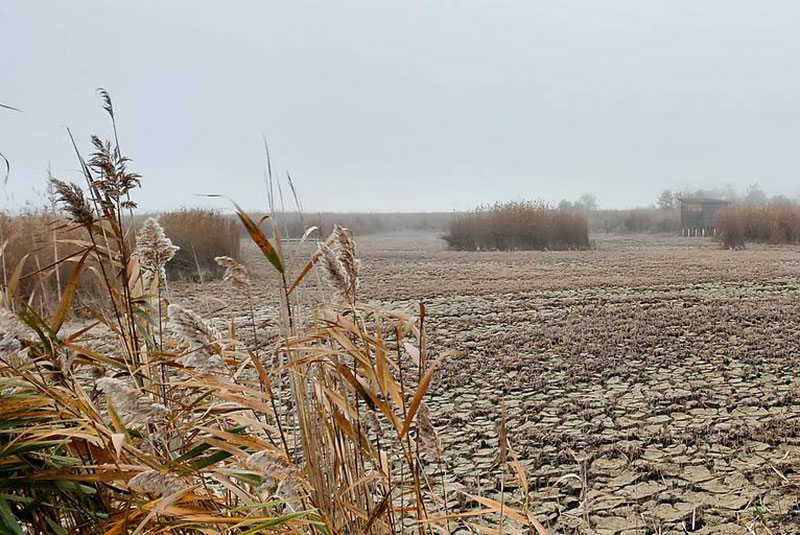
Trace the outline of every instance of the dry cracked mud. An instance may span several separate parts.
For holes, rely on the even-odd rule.
[[[658,236],[598,236],[593,251],[555,252],[471,253],[446,251],[444,243],[432,234],[361,237],[359,243],[364,264],[362,298],[409,307],[422,298],[428,306],[430,340],[438,347],[466,348],[468,355],[445,363],[437,374],[430,398],[432,417],[447,452],[446,477],[452,484],[497,496],[501,490],[496,425],[504,405],[511,444],[527,474],[532,511],[553,533],[800,533],[800,335],[800,249],[789,247],[752,247],[744,251],[723,251],[712,240]],[[219,299],[233,303],[218,314],[242,318],[248,313],[222,282],[175,284],[175,296],[200,311],[218,309]],[[266,277],[257,284],[257,302],[270,304],[258,310],[259,320],[269,324],[275,313],[273,286]],[[510,471],[505,478],[507,494],[522,496]],[[263,261],[250,251],[253,271],[268,273]]]

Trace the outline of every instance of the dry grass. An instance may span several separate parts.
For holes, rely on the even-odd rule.
[[[449,226],[449,233],[445,238],[452,248],[460,250],[551,250],[584,249],[589,246],[587,220],[583,214],[576,211],[549,208],[544,202],[536,202],[518,202],[498,203],[489,207],[482,207],[468,213],[454,216]]]
[[[219,256],[227,256],[238,259],[240,255],[239,234],[238,225],[236,221],[215,211],[195,208],[196,209],[184,209],[159,215],[159,221],[168,237],[180,248],[175,257],[167,266],[170,277],[185,278],[200,277],[205,278],[220,276],[222,271],[213,258]]]
[[[16,269],[20,270],[20,278],[17,290],[41,314],[52,312],[52,306],[60,299],[66,281],[81,249],[81,245],[71,242],[76,237],[75,233],[65,233],[67,220],[58,213],[43,210],[30,210],[17,214],[0,213],[0,283],[6,284],[13,276]],[[97,295],[99,287],[90,277],[83,277],[80,283],[83,298],[90,298]]]
[[[129,173],[117,146],[99,141],[83,169],[89,188],[84,199],[77,186],[58,184],[58,200],[70,220],[66,229],[80,252],[52,314],[38,315],[20,294],[16,269],[3,286],[0,311],[0,531],[12,533],[157,534],[430,534],[477,526],[478,518],[489,516],[509,531],[547,531],[527,514],[528,491],[504,494],[522,505],[518,509],[491,499],[459,493],[461,501],[479,505],[454,512],[444,482],[442,452],[425,400],[437,366],[458,352],[431,353],[427,344],[425,305],[406,310],[387,310],[362,305],[358,298],[359,265],[355,243],[346,229],[336,227],[319,252],[304,261],[283,255],[278,224],[273,217],[270,236],[237,206],[237,216],[268,262],[280,291],[279,336],[270,339],[253,317],[221,326],[167,299],[165,266],[174,249],[157,227],[133,249],[133,227],[122,214],[129,208],[128,191],[138,185],[139,176]],[[68,328],[80,280],[87,271],[100,282],[107,304],[92,311],[92,322]],[[331,273],[332,299],[325,303],[301,303],[297,290],[314,270]],[[497,468],[502,473],[513,465],[522,488],[528,488],[521,466],[513,456]],[[247,281],[230,278],[242,300],[253,302]],[[239,329],[253,329],[253,341],[248,345],[236,340]],[[103,93],[106,111],[114,118],[110,99]]]
[[[738,204],[722,208],[717,214],[717,229],[718,237],[725,248],[742,248],[747,242],[777,244],[791,244],[800,242],[800,206],[792,203],[769,203],[767,204]]]
[[[77,229],[68,227],[66,218],[52,210],[36,209],[16,214],[0,213],[0,282],[7,282],[17,267],[21,265],[21,277],[17,289],[20,295],[30,302],[40,314],[47,315],[60,298],[71,270],[83,248],[80,241],[87,238]],[[212,211],[199,209],[186,209],[157,216],[169,237],[181,248],[168,267],[171,278],[198,278],[209,279],[222,275],[222,270],[213,259],[220,255],[239,258],[239,230],[235,220]],[[85,300],[94,299],[103,293],[95,275],[87,272],[80,280],[81,298]],[[135,217],[137,228],[144,221],[144,217]],[[135,245],[133,237],[129,235],[129,249]],[[92,259],[87,259],[88,264],[99,268]]]

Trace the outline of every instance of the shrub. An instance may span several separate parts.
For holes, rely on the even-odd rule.
[[[774,202],[763,204],[747,204],[733,205],[722,208],[717,214],[716,225],[718,238],[724,247],[731,248],[741,248],[748,242],[778,244],[800,243],[800,205],[783,202]]]
[[[449,232],[445,239],[452,248],[462,250],[548,250],[581,249],[589,247],[587,219],[578,211],[551,208],[542,201],[498,203],[489,207],[481,207],[471,212],[454,216],[449,226]]]
[[[163,214],[159,218],[159,222],[163,227],[166,234],[180,249],[167,267],[169,276],[183,278],[198,276],[202,278],[219,276],[221,269],[213,259],[217,256],[228,256],[236,259],[240,259],[240,237],[237,221],[212,210],[196,209],[184,209]]]

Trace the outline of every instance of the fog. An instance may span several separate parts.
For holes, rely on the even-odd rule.
[[[49,167],[57,177],[79,181],[78,165],[64,127],[69,126],[87,152],[89,134],[111,135],[96,89],[105,86],[114,98],[122,149],[133,161],[131,168],[145,177],[135,199],[145,211],[193,205],[225,206],[226,201],[197,196],[206,193],[226,194],[252,210],[265,207],[263,134],[269,142],[277,174],[291,172],[306,211],[450,211],[498,200],[542,198],[554,203],[592,192],[601,208],[621,208],[655,203],[661,189],[713,188],[726,183],[741,191],[754,182],[769,194],[799,194],[800,83],[800,3],[788,1],[554,1],[326,2],[317,1],[200,3],[196,2],[12,1],[0,3],[0,103],[20,108],[21,113],[0,108],[0,151],[10,160],[11,172],[0,198],[0,209],[38,201]]]

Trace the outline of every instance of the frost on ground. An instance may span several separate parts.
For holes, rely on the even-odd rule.
[[[429,340],[437,346],[468,349],[469,355],[441,366],[428,403],[445,452],[445,476],[453,486],[500,494],[496,425],[502,401],[506,409],[510,442],[529,478],[531,508],[543,524],[558,533],[800,533],[800,449],[800,335],[800,248],[754,247],[744,251],[723,251],[712,240],[656,236],[596,237],[596,250],[575,252],[464,253],[447,251],[436,235],[367,236],[358,240],[364,269],[360,298],[409,305],[421,298],[427,303]],[[174,296],[199,311],[216,311],[217,318],[249,323],[249,309],[223,282],[176,284]],[[259,324],[274,325],[277,297],[272,282],[257,276],[268,272],[254,252],[247,262],[254,275],[252,290]],[[508,474],[506,492],[521,492],[513,487],[514,475]]]

